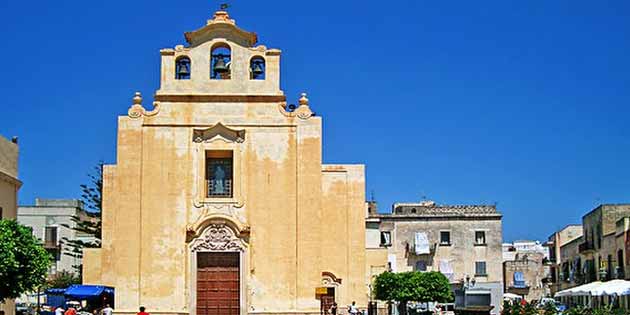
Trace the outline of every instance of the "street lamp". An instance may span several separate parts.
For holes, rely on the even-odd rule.
[[[465,280],[464,289],[469,289],[474,287],[476,283],[476,279],[474,278],[472,278],[468,275],[466,275]]]

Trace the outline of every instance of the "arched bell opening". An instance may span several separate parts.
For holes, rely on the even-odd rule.
[[[265,80],[266,72],[266,67],[265,60],[263,57],[259,56],[255,56],[251,58],[250,63],[249,71],[250,75],[250,79],[255,80]]]
[[[225,43],[218,43],[213,45],[211,51],[211,57],[210,68],[211,79],[223,80],[231,78],[231,49],[229,45]]]
[[[189,80],[191,75],[191,63],[190,59],[186,56],[181,56],[176,59],[175,66],[175,79],[180,80]]]

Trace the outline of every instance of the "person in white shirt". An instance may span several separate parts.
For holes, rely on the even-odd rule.
[[[359,312],[358,307],[357,309],[356,303],[354,300],[351,305],[349,307],[349,313],[352,315],[357,315]]]
[[[103,314],[101,315],[112,315],[113,311],[113,310],[108,303],[107,305],[106,303],[106,307],[102,309],[101,313]]]
[[[55,311],[55,315],[64,315],[65,310],[60,306],[56,308]]]

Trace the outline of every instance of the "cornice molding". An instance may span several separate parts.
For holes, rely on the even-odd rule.
[[[239,103],[269,103],[282,102],[286,101],[286,96],[282,95],[193,95],[171,94],[155,94],[155,100],[161,102],[186,102],[190,103],[199,102],[216,102]]]
[[[22,186],[23,182],[14,177],[1,171],[0,172],[0,180],[16,186],[18,190],[21,186]]]

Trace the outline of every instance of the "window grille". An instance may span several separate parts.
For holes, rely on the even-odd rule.
[[[213,198],[219,197],[228,198],[232,197],[233,189],[232,168],[233,170],[232,158],[208,158],[207,161],[207,196]]]

